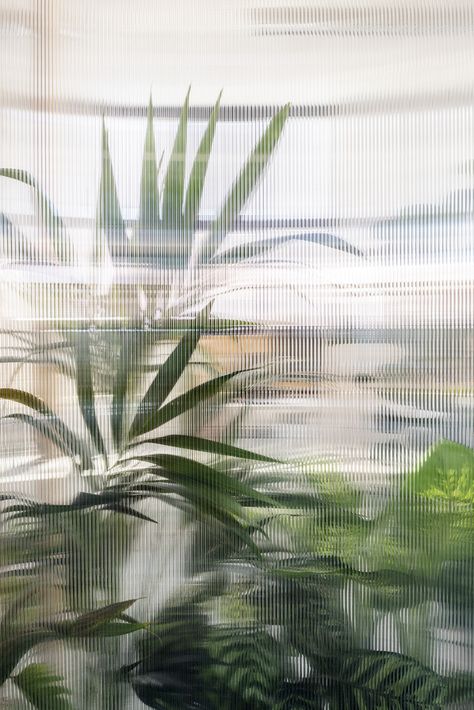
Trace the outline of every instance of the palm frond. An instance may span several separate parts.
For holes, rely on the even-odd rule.
[[[76,369],[76,387],[79,405],[83,417],[92,439],[99,453],[107,459],[107,452],[97,419],[94,390],[92,378],[90,342],[90,336],[88,332],[81,332],[75,338],[75,345],[74,349]]]
[[[171,153],[164,181],[163,192],[162,219],[162,225],[164,230],[179,230],[182,226],[185,172],[186,149],[187,143],[187,127],[189,107],[189,100],[190,88],[186,96],[181,112],[176,137]],[[177,232],[178,237],[184,238],[184,235]]]
[[[140,229],[145,231],[156,230],[160,225],[159,202],[158,179],[158,169],[156,159],[155,137],[153,123],[153,110],[152,99],[150,95],[147,113],[147,123],[142,166],[140,190],[139,223]]]
[[[209,162],[209,159],[211,155],[217,121],[219,114],[222,92],[220,92],[215,105],[212,111],[200,143],[193,163],[187,188],[184,209],[184,218],[185,228],[189,230],[195,230]]]
[[[203,256],[205,261],[213,257],[222,242],[224,237],[233,227],[243,207],[259,181],[272,155],[280,137],[289,114],[289,105],[286,105],[275,114],[262,136],[244,165],[227,196],[219,215],[213,225],[210,244],[206,245],[206,252]]]
[[[123,252],[126,244],[125,227],[117,191],[116,183],[109,148],[108,135],[104,119],[102,121],[102,157],[101,172],[96,217],[96,240],[101,240],[101,233],[104,233],[108,243],[110,252],[113,257],[118,249]]]

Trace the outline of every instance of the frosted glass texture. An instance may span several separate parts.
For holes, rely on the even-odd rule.
[[[134,0],[4,0],[0,5],[0,292],[0,706],[10,708],[135,710],[139,708],[229,710],[472,708],[474,701],[473,577],[474,573],[473,295],[474,159],[474,8],[470,2],[432,0],[308,2],[265,0]]]

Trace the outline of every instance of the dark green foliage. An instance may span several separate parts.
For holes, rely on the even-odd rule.
[[[287,663],[287,649],[275,640],[264,628],[257,624],[251,624],[243,627],[236,623],[231,625],[218,627],[210,633],[210,646],[213,662],[208,681],[210,695],[215,697],[214,703],[216,708],[225,706],[242,710],[264,710],[274,707],[276,702],[276,690],[282,682]]]
[[[319,680],[322,691],[329,700],[331,708],[347,707],[356,710],[374,710],[379,708],[415,710],[419,708],[444,708],[448,697],[448,685],[445,679],[412,659],[393,653],[361,651],[330,659],[324,664],[326,668]]]

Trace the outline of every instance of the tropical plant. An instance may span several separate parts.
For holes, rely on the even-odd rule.
[[[303,486],[289,487],[300,467],[280,469],[263,464],[258,474],[259,487],[268,491],[279,505],[270,512],[254,509],[259,531],[255,538],[262,556],[257,560],[249,556],[248,548],[221,546],[211,565],[207,559],[196,566],[199,555],[194,555],[194,584],[159,613],[138,644],[138,660],[122,669],[143,702],[152,708],[231,707],[240,710],[280,708],[328,708],[332,709],[468,707],[474,696],[474,676],[451,668],[437,669],[439,653],[428,636],[434,620],[426,629],[422,609],[428,603],[454,604],[456,611],[450,618],[468,618],[471,602],[464,575],[452,581],[441,568],[452,565],[461,553],[464,564],[471,558],[469,511],[447,507],[452,522],[441,521],[443,536],[435,536],[434,517],[438,511],[428,509],[426,496],[446,488],[446,479],[462,507],[472,478],[472,452],[441,443],[415,473],[409,473],[384,509],[371,517],[361,514],[362,497],[334,474],[330,483],[319,475],[306,474]],[[374,621],[398,617],[391,634],[379,639],[374,632]],[[442,614],[443,629],[449,629],[448,615]],[[432,537],[425,541],[428,518]],[[426,553],[426,546],[433,551],[433,560]]]
[[[22,408],[5,417],[32,429],[72,463],[73,475],[79,475],[81,489],[72,500],[56,503],[37,501],[15,493],[3,493],[9,536],[21,553],[14,566],[21,577],[21,565],[33,564],[31,577],[38,582],[57,557],[66,574],[59,574],[64,608],[89,615],[98,598],[114,596],[120,559],[126,552],[128,538],[133,534],[124,520],[154,522],[142,506],[145,500],[156,499],[177,508],[206,526],[211,521],[239,544],[255,549],[245,509],[250,503],[271,506],[273,501],[226,472],[198,459],[201,455],[262,460],[268,458],[222,442],[172,429],[191,410],[226,392],[233,380],[250,376],[241,370],[220,374],[173,397],[185,371],[190,368],[202,333],[209,325],[209,307],[188,321],[161,320],[167,331],[123,331],[110,334],[63,330],[60,338],[41,345],[27,334],[20,336],[26,347],[26,354],[7,357],[4,361],[48,364],[74,380],[81,420],[77,428],[65,422],[43,398],[15,387],[3,387],[0,398]],[[182,217],[175,211],[182,201],[188,103],[186,99],[164,184],[161,217],[156,182],[157,177],[151,102],[149,107],[142,175],[139,233],[141,239],[153,230],[181,232],[184,220],[187,232],[194,229],[219,108],[219,100],[211,116],[192,169]],[[271,121],[227,201],[214,235],[221,235],[229,228],[258,179],[277,142],[288,112],[286,107]],[[43,250],[39,259],[52,258],[59,263],[73,263],[73,244],[60,217],[29,174],[20,170],[3,170],[0,175],[26,183],[35,191],[48,241],[31,247]],[[96,233],[125,235],[108,150],[106,131],[103,127],[103,160]],[[36,668],[14,677],[28,697],[50,690],[59,702],[66,702],[48,674]],[[20,648],[9,665],[2,680],[9,676],[20,657],[41,637],[35,627],[20,628],[11,642]],[[99,341],[108,353],[109,365],[106,382],[97,373],[94,345]],[[127,396],[148,369],[153,373],[137,406],[128,403]],[[107,395],[107,385],[112,399],[108,427],[99,424],[98,401]],[[171,351],[158,366],[149,362],[157,342],[167,343]],[[40,536],[46,543],[41,552],[31,543]],[[137,630],[136,622],[128,622],[127,631]],[[110,356],[117,366],[110,374]]]
[[[220,375],[188,389],[182,395],[172,396],[177,384],[192,360],[207,317],[204,313],[201,318],[193,321],[154,374],[129,424],[125,419],[129,352],[125,342],[120,353],[110,413],[111,439],[108,446],[99,426],[90,354],[90,334],[75,335],[72,350],[78,403],[87,432],[86,438],[69,427],[43,400],[27,392],[13,388],[0,389],[2,400],[23,406],[24,411],[10,413],[7,417],[32,428],[48,440],[73,462],[73,467],[82,478],[83,489],[69,502],[57,503],[38,502],[15,494],[3,494],[2,499],[9,502],[5,508],[10,524],[30,522],[23,534],[30,538],[41,534],[51,541],[51,549],[45,551],[44,564],[49,564],[55,552],[61,556],[67,572],[63,582],[69,609],[79,609],[93,605],[100,591],[111,596],[117,590],[112,580],[120,571],[120,556],[126,553],[127,528],[123,529],[123,516],[152,523],[149,513],[138,506],[148,499],[162,501],[183,511],[204,526],[212,522],[240,544],[255,549],[245,508],[252,504],[266,507],[273,504],[272,500],[223,470],[199,459],[200,454],[263,461],[271,459],[229,444],[186,433],[169,433],[169,426],[192,409],[224,393],[230,382],[246,373],[236,371]],[[95,475],[89,475],[96,461]]]
[[[236,388],[241,399],[257,372],[239,368],[229,372],[216,369],[201,382],[188,375],[201,367],[200,345],[203,335],[227,330],[211,317],[212,297],[198,273],[218,263],[267,256],[274,247],[296,235],[271,236],[235,249],[225,241],[274,151],[288,115],[288,106],[274,116],[242,169],[216,218],[209,225],[200,221],[199,211],[220,108],[220,96],[207,123],[185,187],[188,93],[161,188],[159,178],[161,162],[156,160],[153,108],[149,103],[141,181],[139,219],[127,226],[122,216],[106,132],[102,125],[102,165],[95,233],[95,259],[100,262],[108,251],[116,263],[133,257],[162,268],[189,268],[190,278],[174,300],[169,298],[152,328],[123,327],[119,330],[103,328],[61,329],[45,342],[26,332],[16,336],[25,350],[4,357],[20,365],[46,364],[73,383],[79,415],[71,425],[43,398],[9,384],[0,393],[10,410],[5,419],[31,428],[61,454],[60,467],[68,461],[77,493],[59,503],[34,499],[15,492],[2,494],[5,516],[1,537],[2,655],[0,680],[17,689],[34,708],[70,708],[74,702],[59,676],[30,655],[44,643],[79,644],[88,650],[101,691],[90,701],[104,708],[120,708],[122,686],[131,688],[143,704],[163,710],[228,707],[237,710],[432,708],[473,700],[473,677],[436,668],[433,643],[423,633],[422,614],[441,608],[443,620],[469,617],[472,607],[470,575],[472,540],[472,451],[444,443],[371,514],[369,502],[334,475],[329,483],[319,475],[307,474],[299,463],[285,466],[265,456],[236,446],[226,435],[213,439],[203,436],[198,423],[209,406],[223,407]],[[120,578],[142,530],[154,550],[169,541],[157,532],[167,507],[179,510],[189,545],[183,582],[169,597],[149,606],[143,622],[128,614],[132,601],[120,601]],[[74,246],[63,221],[31,176],[20,170],[2,170],[1,175],[26,183],[35,192],[47,239],[22,253],[23,236],[5,216],[8,256],[74,264]],[[310,233],[296,237],[357,254],[357,250],[333,235]],[[376,626],[386,620],[394,630],[388,646],[381,645]],[[134,568],[145,575],[142,562]],[[105,657],[113,652],[113,666]]]
[[[150,96],[141,173],[139,215],[138,219],[126,222],[122,214],[109,147],[108,133],[104,121],[102,127],[101,172],[96,218],[94,258],[100,263],[108,250],[115,264],[137,258],[148,265],[177,268],[212,266],[219,263],[232,264],[268,256],[276,246],[299,240],[359,255],[359,250],[343,239],[325,231],[289,231],[277,235],[255,234],[237,246],[225,239],[236,226],[243,208],[262,177],[274,152],[289,115],[289,105],[285,106],[274,115],[243,165],[215,218],[208,223],[200,220],[200,208],[220,110],[220,94],[211,112],[192,163],[187,184],[185,184],[189,109],[189,90],[182,108],[177,131],[163,178],[160,183],[164,152],[157,161],[152,101]],[[0,176],[25,183],[33,191],[44,235],[34,243],[4,214],[2,218],[7,256],[36,263],[44,262],[71,265],[76,262],[75,246],[63,220],[36,180],[24,169],[0,168]],[[175,314],[203,300],[203,280],[192,276],[173,304]],[[198,234],[200,230],[205,231],[202,240]],[[127,227],[133,236],[127,237]]]

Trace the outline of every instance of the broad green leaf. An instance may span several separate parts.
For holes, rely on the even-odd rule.
[[[277,460],[242,448],[204,438],[185,435],[169,435],[140,442],[141,443],[153,444],[188,449],[195,451],[213,453],[219,455],[273,463],[277,463]]]
[[[79,405],[85,422],[94,443],[99,453],[107,459],[107,454],[105,446],[100,430],[96,413],[94,392],[92,378],[90,343],[90,336],[88,332],[83,332],[78,334],[75,338],[74,350],[76,363],[76,387]]]
[[[0,686],[4,683],[11,674],[17,664],[25,653],[31,648],[40,643],[50,639],[54,639],[54,634],[52,631],[43,629],[37,629],[33,630],[27,630],[21,631],[0,641]]]
[[[55,253],[59,261],[66,264],[72,260],[73,252],[73,245],[66,231],[65,225],[55,210],[52,204],[38,185],[34,177],[28,172],[24,170],[5,168],[0,170],[0,177],[4,177],[21,182],[32,188],[37,199],[41,218],[47,228],[52,234],[52,245]]]
[[[187,229],[195,230],[209,161],[214,139],[216,125],[220,109],[221,91],[211,114],[206,128],[198,148],[196,156],[193,163],[187,189],[184,209],[185,223]]]
[[[140,192],[139,221],[139,225],[142,230],[154,230],[160,225],[159,208],[158,173],[156,158],[155,139],[153,123],[153,108],[151,96],[150,96],[147,113],[147,124],[142,165]]]
[[[172,230],[181,225],[184,193],[185,166],[187,139],[187,127],[189,107],[189,98],[190,90],[189,88],[182,108],[175,140],[172,150],[164,182],[163,195],[162,221],[164,229],[168,230]]]
[[[72,710],[73,707],[69,701],[68,696],[72,693],[63,685],[63,679],[59,676],[52,674],[48,667],[42,664],[30,664],[11,678],[31,705],[38,710]]]
[[[431,452],[428,457],[418,470],[406,476],[403,492],[409,495],[415,495],[430,499],[454,503],[474,503],[474,450],[453,442],[445,441],[438,444]]]
[[[241,211],[257,184],[273,153],[289,114],[289,105],[286,105],[272,118],[262,137],[254,148],[233,185],[225,201],[221,211],[212,228],[211,254],[206,255],[212,258],[224,237],[233,227]]]
[[[111,160],[108,141],[108,136],[104,120],[102,120],[102,163],[96,219],[96,239],[100,240],[102,231],[104,232],[109,244],[112,256],[114,255],[115,247],[124,247],[126,243],[125,228],[117,192],[116,184]]]

